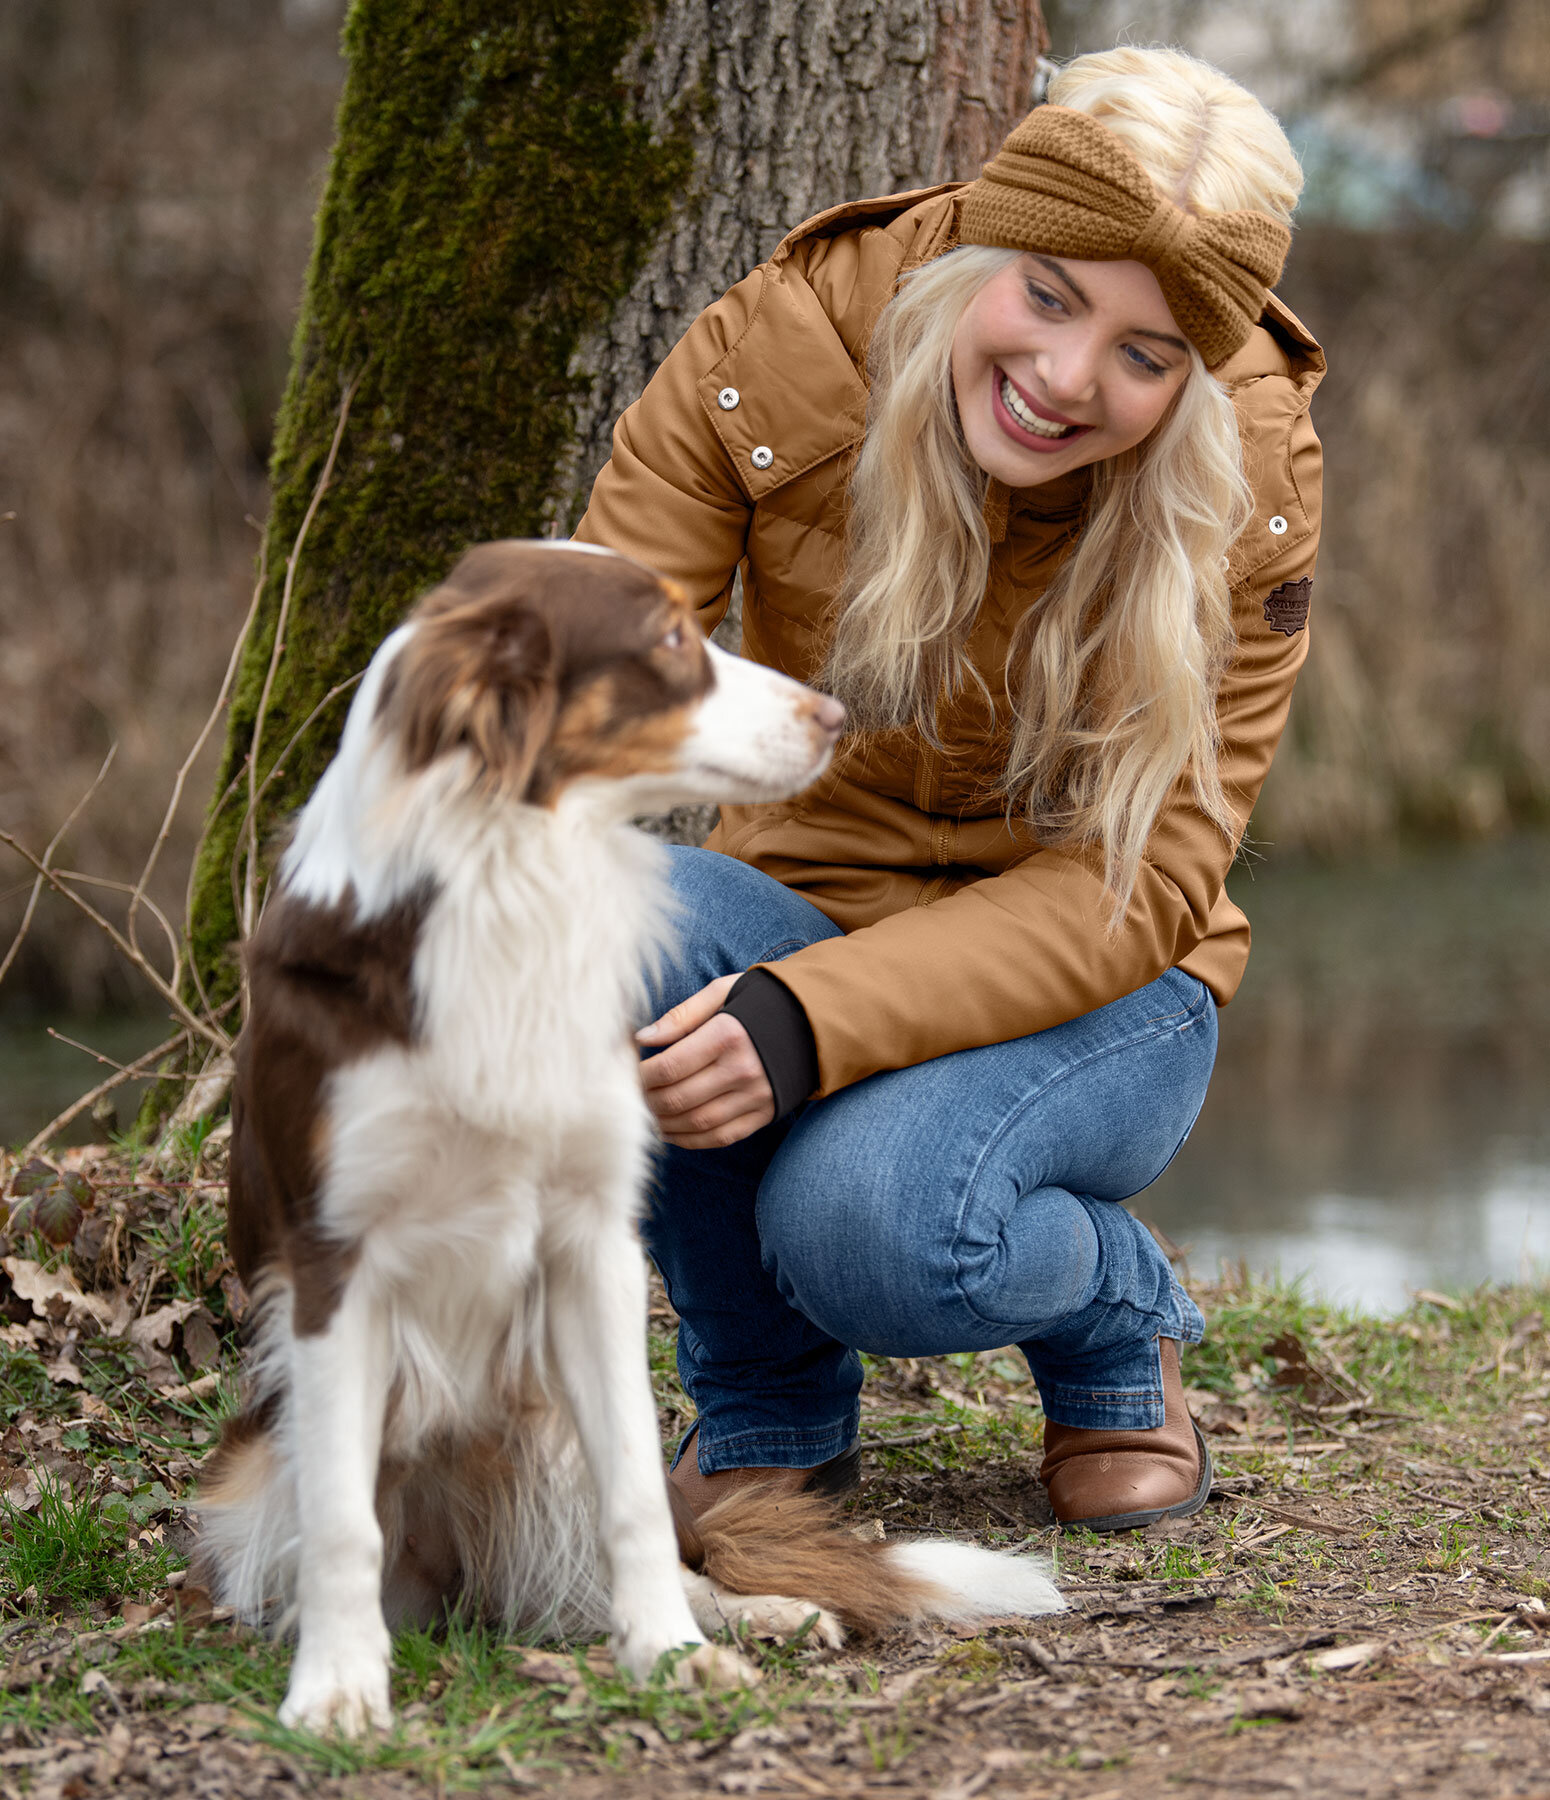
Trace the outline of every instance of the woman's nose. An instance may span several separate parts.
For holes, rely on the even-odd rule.
[[[1098,357],[1097,346],[1087,339],[1074,336],[1043,352],[1039,373],[1051,403],[1060,410],[1078,406],[1093,399],[1097,389]]]

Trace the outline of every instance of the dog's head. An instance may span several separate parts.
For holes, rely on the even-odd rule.
[[[591,795],[622,816],[694,801],[754,802],[784,798],[811,783],[827,765],[844,718],[840,704],[766,668],[726,655],[704,641],[689,602],[677,585],[623,556],[575,545],[504,540],[467,552],[446,581],[421,602],[391,654],[375,700],[375,724],[395,743],[410,774],[440,766],[459,770],[491,798],[552,807],[569,794]]]

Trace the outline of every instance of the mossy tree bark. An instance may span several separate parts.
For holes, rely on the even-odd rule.
[[[265,586],[234,694],[226,749],[195,873],[191,947],[213,1001],[234,992],[239,911],[235,895],[260,698],[258,842],[305,799],[333,750],[348,698],[325,698],[362,668],[378,643],[470,543],[494,537],[565,533],[578,517],[618,416],[695,313],[766,254],[789,226],[839,199],[971,175],[1030,102],[1044,31],[1036,0],[684,0],[354,0],[343,33],[349,73],[274,448]],[[295,561],[283,643],[275,648],[289,561],[335,435],[346,391],[351,405],[330,482]]]

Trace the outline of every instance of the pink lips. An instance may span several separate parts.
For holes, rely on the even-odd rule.
[[[1052,452],[1068,446],[1095,427],[1071,419],[1037,403],[1016,383],[1012,384],[1025,405],[1039,417],[1055,424],[1076,427],[1068,435],[1054,439],[1040,437],[1022,427],[1008,409],[1001,397],[1000,389],[1003,378],[1010,380],[1000,368],[992,367],[992,406],[998,425],[1021,446],[1040,452]]]

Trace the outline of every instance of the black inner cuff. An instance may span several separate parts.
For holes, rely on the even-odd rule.
[[[743,1024],[760,1058],[774,1096],[776,1119],[784,1118],[812,1094],[819,1082],[819,1070],[815,1039],[803,1007],[787,987],[765,969],[755,968],[742,975],[729,993],[722,1009]]]

